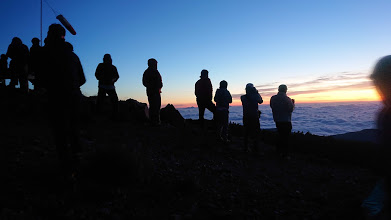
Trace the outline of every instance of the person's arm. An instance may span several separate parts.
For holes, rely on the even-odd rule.
[[[216,92],[214,98],[214,102],[218,103],[219,101],[219,97],[220,99],[219,95],[220,97],[219,90],[216,90]]]
[[[158,70],[153,70],[156,71],[153,76],[152,80],[151,84],[152,82],[152,85],[158,89],[161,89],[163,87],[162,78]]]
[[[258,103],[261,104],[263,103],[263,100],[260,94],[258,93],[257,92],[258,96]]]
[[[113,82],[115,82],[119,79],[119,75],[116,67],[113,65],[114,74],[114,78],[113,79],[112,78]]]
[[[292,102],[292,98],[291,100],[288,96],[287,99],[288,108],[289,112],[293,112],[295,105],[293,101]]]
[[[102,71],[103,73],[102,68],[102,64],[98,64],[95,74],[95,76],[97,80],[101,80],[102,76]]]
[[[85,75],[83,69],[83,68],[79,59],[78,57],[78,71],[80,79],[80,86],[84,85],[86,81]]]
[[[195,88],[194,93],[197,98],[198,94],[198,80],[195,84]]]
[[[232,96],[228,90],[227,89],[228,99],[229,103],[232,103]]]
[[[144,71],[142,79],[142,83],[146,88],[147,86],[147,80],[146,71]]]

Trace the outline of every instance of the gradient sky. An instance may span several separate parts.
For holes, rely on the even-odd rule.
[[[147,102],[145,90],[141,82],[143,72],[147,67],[147,60],[152,57],[158,60],[158,67],[163,79],[162,104],[173,103],[176,107],[195,106],[194,85],[199,78],[201,69],[207,69],[215,91],[222,79],[228,81],[228,89],[234,97],[234,104],[240,104],[240,96],[244,91],[245,85],[250,82],[257,86],[266,103],[277,90],[278,85],[283,83],[288,86],[288,95],[300,102],[319,102],[379,100],[378,96],[368,77],[376,61],[381,57],[389,54],[391,47],[390,9],[391,1],[362,0],[299,0],[253,1],[239,0],[235,1],[223,0],[162,0],[158,1],[126,0],[46,0],[56,12],[63,15],[75,29],[78,34],[74,36],[67,32],[66,40],[73,44],[75,53],[80,57],[88,82],[82,87],[82,92],[88,96],[97,94],[97,81],[94,74],[105,53],[110,53],[121,77],[115,86],[120,99],[132,98],[142,102]],[[40,37],[40,0],[2,0],[0,11],[0,53],[5,53],[13,37],[18,36],[29,48],[33,37]],[[59,23],[50,7],[44,1],[43,8],[43,38],[46,37],[48,26],[53,23]]]

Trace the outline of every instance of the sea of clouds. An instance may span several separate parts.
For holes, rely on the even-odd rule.
[[[371,129],[376,128],[376,115],[382,106],[381,102],[357,102],[353,103],[315,103],[297,104],[292,116],[293,131],[309,132],[313,134],[326,136],[331,135],[342,134],[350,132],[360,131],[364,129]],[[258,106],[262,112],[260,122],[262,129],[273,129],[275,126],[272,115],[271,109],[268,104],[263,104]],[[242,124],[242,106],[231,106],[229,116],[231,122]],[[185,119],[198,119],[198,107],[191,107],[189,108],[179,108],[178,110]],[[212,119],[212,115],[207,109],[205,112],[205,118]]]

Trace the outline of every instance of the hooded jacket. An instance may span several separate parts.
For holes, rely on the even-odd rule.
[[[147,93],[148,96],[156,94],[160,94],[161,89],[163,86],[162,79],[160,74],[158,70],[150,67],[148,67],[144,72],[142,81],[144,86],[146,87]]]
[[[272,109],[273,114],[273,118],[275,122],[291,122],[291,116],[295,106],[291,99],[287,96],[285,92],[278,92],[278,94],[271,97],[270,102],[270,106]]]
[[[232,103],[232,97],[229,91],[225,88],[220,88],[216,90],[216,94],[215,95],[214,100],[216,103],[216,107],[219,108],[224,108],[228,109],[229,108],[229,104]]]
[[[202,78],[197,81],[195,85],[195,94],[198,100],[202,100],[211,101],[212,99],[213,88],[211,83],[210,79],[206,77],[207,78]]]
[[[65,96],[73,94],[80,93],[80,88],[86,81],[83,69],[79,59],[77,55],[71,51],[73,50],[67,46],[63,39],[47,39],[45,45],[42,50],[43,57],[41,65],[42,69],[37,76],[37,82],[41,87],[46,88],[51,95],[60,96],[66,95]]]
[[[243,108],[243,116],[244,118],[253,119],[259,119],[258,106],[258,104],[262,104],[263,102],[263,100],[260,94],[255,90],[253,90],[255,91],[245,95],[243,95],[241,96],[241,100]]]
[[[99,63],[96,70],[95,74],[96,78],[99,82],[99,86],[114,86],[114,83],[119,79],[119,75],[116,67],[110,63],[104,63]]]

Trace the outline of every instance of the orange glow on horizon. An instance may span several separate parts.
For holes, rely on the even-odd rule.
[[[322,92],[297,95],[290,96],[288,91],[288,96],[293,99],[295,99],[295,103],[319,103],[342,102],[356,102],[377,101],[381,101],[381,98],[375,89],[367,89],[363,90],[345,90]],[[173,105],[177,108],[198,107],[197,106],[195,99],[193,102],[188,102],[174,101],[168,102]],[[237,99],[233,99],[233,103],[230,104],[230,106],[241,106],[241,102],[239,98],[235,98]],[[270,102],[270,96],[262,96],[264,101],[262,105],[268,105]],[[164,107],[168,104],[162,104],[162,107]]]

